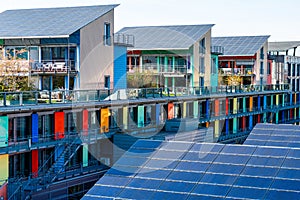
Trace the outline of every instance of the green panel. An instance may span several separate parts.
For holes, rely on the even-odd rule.
[[[276,115],[276,119],[275,123],[278,124],[279,122],[279,113],[277,111]]]
[[[0,45],[4,45],[4,40],[2,39],[0,39]]]
[[[272,108],[273,105],[273,95],[271,95],[271,101],[270,104]]]
[[[233,118],[233,132],[234,134],[237,133],[237,118]]]
[[[276,97],[276,105],[279,105],[279,94],[277,94]]]
[[[286,95],[282,94],[282,106],[286,105],[285,104],[285,96]]]
[[[6,116],[1,116],[0,119],[0,147],[4,147],[8,146],[8,117]]]
[[[243,97],[243,112],[246,112],[246,97]]]
[[[266,123],[267,122],[266,117],[267,119],[267,114],[265,112],[263,115],[263,123]]]
[[[157,69],[159,73],[160,71],[160,58],[161,57],[157,56]]]
[[[193,110],[194,118],[198,118],[199,112],[198,114],[199,110],[198,106],[199,108],[198,101],[194,101]]]
[[[88,144],[84,144],[83,147],[83,156],[82,154],[83,160],[83,167],[87,167],[88,165]]]
[[[191,52],[188,50],[169,50],[171,51],[165,50],[142,50],[142,55],[152,54],[161,55],[177,55],[184,54],[182,55],[187,54]]]
[[[144,106],[138,106],[138,127],[144,127]]]
[[[128,128],[128,107],[123,107],[123,126],[125,130]]]
[[[5,181],[8,179],[9,171],[9,155],[7,154],[5,155],[0,155],[0,188],[2,184],[6,182]]]

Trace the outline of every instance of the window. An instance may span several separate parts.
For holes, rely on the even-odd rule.
[[[262,61],[260,64],[260,74],[263,75],[264,73],[264,63]]]
[[[205,42],[205,38],[204,38],[200,41],[199,46],[199,53],[201,54],[205,54],[206,50]]]
[[[212,58],[211,68],[211,72],[212,74],[216,74],[217,72],[217,67],[216,58]]]
[[[262,47],[260,51],[260,59],[264,59],[264,48]]]
[[[110,76],[105,76],[104,87],[109,89],[110,87]]]
[[[267,69],[267,75],[270,75],[271,73],[271,64],[272,63],[268,62]]]
[[[105,23],[104,26],[104,45],[109,46],[111,45],[111,35],[110,31],[111,33],[110,23]]]
[[[200,57],[199,62],[199,73],[205,73],[205,58],[204,57]]]

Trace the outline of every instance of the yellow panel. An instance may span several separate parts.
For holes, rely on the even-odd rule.
[[[276,98],[276,105],[279,105],[279,95],[277,93]]]
[[[215,121],[214,134],[214,138],[219,138],[220,134],[219,123],[219,121]]]
[[[237,112],[237,98],[234,98],[233,101],[233,114],[236,114]]]
[[[183,113],[182,117],[185,118],[186,118],[187,112],[187,104],[185,101],[183,104]]]
[[[8,166],[9,168],[9,155],[7,154],[5,155],[0,155],[0,186],[7,181],[8,177],[9,170]]]
[[[100,110],[101,116],[100,129],[101,133],[109,132],[109,110],[108,108],[104,108]]]

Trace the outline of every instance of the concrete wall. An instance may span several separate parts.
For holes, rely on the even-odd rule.
[[[80,89],[99,89],[104,88],[104,77],[110,75],[110,83],[111,89],[113,86],[113,72],[114,74],[113,65],[114,61],[113,42],[113,37],[111,42],[111,46],[105,46],[103,41],[104,31],[104,25],[106,22],[111,24],[111,36],[113,36],[114,30],[114,11],[112,10],[100,18],[89,24],[80,30],[80,39],[81,43],[80,48]]]
[[[200,76],[204,77],[204,86],[210,86],[211,84],[211,41],[211,30],[209,30],[205,35],[194,44],[193,54],[194,64],[194,69],[193,74],[194,78],[193,79],[194,85],[192,85],[196,87],[199,86],[199,78]],[[201,56],[199,53],[199,42],[204,38],[205,38],[205,42],[206,50],[204,57],[205,61],[205,72],[204,74],[200,74],[199,72],[200,56]]]

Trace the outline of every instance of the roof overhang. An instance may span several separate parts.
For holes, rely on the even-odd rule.
[[[1,37],[0,35],[0,39],[5,39],[3,40],[8,39],[42,39],[57,38],[68,38],[71,36],[67,35],[57,35],[55,36],[15,36]]]
[[[134,51],[157,51],[155,50],[160,51],[164,51],[162,50],[168,51],[172,51],[172,50],[176,51],[181,50],[189,50],[189,48],[147,48],[149,49],[143,48],[130,48],[127,50]]]

